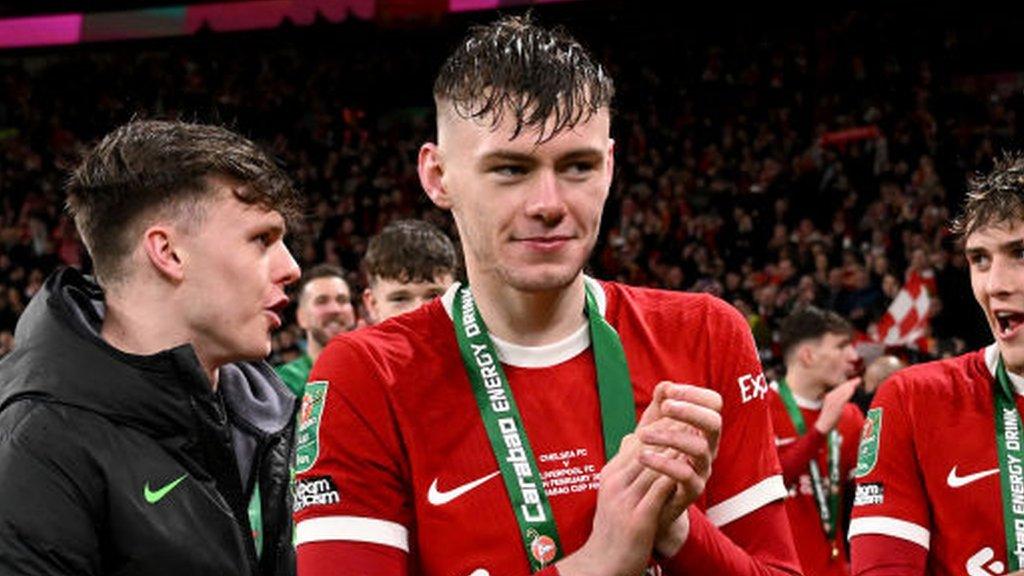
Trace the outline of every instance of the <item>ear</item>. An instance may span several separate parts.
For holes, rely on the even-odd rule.
[[[799,362],[806,368],[814,365],[815,355],[815,351],[813,346],[807,345],[806,343],[799,345],[797,352],[797,357]]]
[[[378,320],[377,301],[371,289],[368,287],[364,289],[362,296],[362,302],[371,322],[376,324]]]
[[[300,300],[296,308],[296,323],[302,330],[306,330],[309,328],[310,324],[308,316],[309,312],[305,306],[303,306],[301,300],[302,294],[296,295]]]
[[[421,184],[426,193],[433,203],[443,209],[451,209],[451,200],[443,184],[444,169],[442,156],[437,144],[428,142],[421,147],[418,156],[418,173]]]
[[[608,176],[610,182],[614,173],[614,163],[615,141],[613,138],[609,138],[609,144],[607,153],[606,164],[606,169]]]
[[[150,263],[159,274],[170,281],[177,283],[182,281],[184,277],[184,270],[182,248],[179,241],[180,237],[172,226],[165,224],[155,224],[144,230],[142,247]]]

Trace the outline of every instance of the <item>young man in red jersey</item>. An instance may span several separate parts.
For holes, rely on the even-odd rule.
[[[856,460],[858,439],[864,418],[858,407],[849,401],[860,379],[849,379],[858,356],[851,342],[852,326],[836,313],[807,306],[790,314],[780,325],[780,339],[786,367],[785,377],[777,382],[769,398],[780,461],[789,494],[786,507],[804,574],[820,576],[844,576],[849,574],[840,513],[844,493]]]
[[[880,388],[869,411],[862,434],[857,469],[857,489],[850,531],[853,573],[867,575],[967,574],[973,576],[1020,573],[1024,534],[1024,474],[1022,467],[1020,411],[1024,389],[1024,158],[1009,155],[997,161],[991,173],[972,180],[965,206],[954,227],[964,240],[974,296],[985,315],[996,342],[988,347],[956,358],[919,365],[897,372]]]
[[[782,502],[785,492],[772,443],[764,380],[749,329],[735,309],[712,297],[632,288],[587,278],[581,271],[594,246],[613,171],[613,143],[609,136],[612,81],[573,38],[518,17],[475,28],[444,65],[435,84],[438,139],[421,147],[418,166],[422,183],[433,203],[453,213],[464,251],[469,285],[455,285],[442,298],[378,326],[336,338],[312,370],[297,454],[297,547],[300,574],[576,574],[640,574],[647,568],[669,574],[793,574],[799,571]]]

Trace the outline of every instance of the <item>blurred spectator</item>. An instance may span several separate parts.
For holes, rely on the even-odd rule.
[[[807,302],[838,310],[862,331],[887,308],[908,270],[930,264],[936,271],[940,302],[962,293],[967,269],[944,224],[962,196],[967,175],[990,166],[992,154],[1016,142],[1024,100],[1017,76],[988,77],[987,72],[1017,65],[993,49],[981,56],[970,47],[1014,35],[993,35],[990,27],[1018,22],[1013,16],[956,18],[952,8],[934,8],[955,24],[938,34],[931,23],[906,12],[836,9],[795,14],[764,10],[694,19],[694,24],[610,5],[606,11],[570,3],[537,8],[539,17],[602,38],[607,65],[620,81],[616,104],[617,173],[607,205],[603,233],[589,266],[598,277],[675,289],[709,291],[749,310],[768,369],[779,368],[776,337],[779,319]],[[304,269],[321,262],[342,266],[354,291],[366,288],[357,272],[370,238],[395,219],[423,218],[454,237],[452,226],[420,193],[414,166],[419,143],[430,138],[429,91],[410,91],[407,86],[426,86],[461,24],[392,29],[350,18],[346,23],[244,35],[205,35],[173,43],[101,44],[0,57],[0,291],[13,287],[20,302],[7,298],[15,317],[35,288],[30,281],[62,263],[89,271],[91,264],[61,211],[60,181],[80,150],[92,139],[133,116],[182,117],[224,122],[237,126],[276,154],[308,196],[310,209],[292,247]],[[985,326],[970,307],[945,305],[933,320],[934,351],[979,347],[987,338]],[[302,336],[294,323],[275,336],[275,359],[295,355],[289,341]],[[0,330],[14,325],[0,306]]]
[[[904,362],[894,355],[883,355],[872,361],[865,370],[863,378],[863,385],[856,392],[853,400],[864,413],[866,413],[879,386],[893,373],[905,367]]]
[[[422,220],[400,220],[391,223],[369,241],[365,257],[362,264],[368,285],[362,296],[369,323],[378,323],[400,314],[414,310],[423,304],[443,294],[454,281],[458,267],[456,250],[450,239],[434,225]]]
[[[331,264],[322,264],[313,267],[304,273],[296,289],[297,306],[296,313],[298,326],[304,331],[304,352],[295,359],[274,369],[297,397],[302,398],[309,371],[323,349],[335,335],[356,329],[356,318],[351,290],[341,269]]]

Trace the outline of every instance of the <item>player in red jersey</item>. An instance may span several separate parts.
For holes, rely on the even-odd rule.
[[[780,461],[789,494],[786,507],[804,574],[819,576],[843,576],[850,573],[843,537],[841,514],[842,497],[857,458],[857,443],[864,418],[858,407],[849,401],[860,379],[846,379],[852,374],[857,357],[851,341],[852,326],[834,312],[807,307],[791,313],[781,324],[780,337],[786,368],[785,377],[774,385],[769,398]]]
[[[560,32],[541,29],[527,19],[509,18],[475,29],[444,65],[435,85],[439,141],[422,146],[419,159],[420,179],[434,204],[453,212],[464,251],[469,287],[456,285],[441,299],[380,325],[339,337],[325,350],[310,376],[297,450],[297,548],[300,574],[447,574],[481,576],[504,574],[639,574],[648,568],[670,574],[791,574],[799,572],[782,500],[785,494],[772,441],[764,381],[748,326],[736,311],[712,297],[638,289],[587,279],[581,272],[595,242],[613,171],[613,143],[609,136],[612,81],[575,40]]]
[[[850,530],[853,573],[871,575],[965,574],[972,576],[1019,573],[1024,539],[1024,472],[1022,466],[1020,414],[1024,386],[1024,158],[1006,155],[989,175],[972,180],[963,211],[954,226],[965,242],[974,296],[987,318],[996,342],[987,348],[952,359],[915,366],[896,373],[877,392],[863,429],[856,472],[857,488]]]

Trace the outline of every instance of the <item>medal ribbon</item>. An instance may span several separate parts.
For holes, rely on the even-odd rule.
[[[557,561],[563,554],[550,504],[545,492],[538,467],[508,381],[468,286],[461,286],[456,293],[452,316],[461,355],[474,391],[480,413],[517,519],[527,557],[534,572]],[[624,351],[618,335],[601,315],[589,285],[586,285],[586,308],[596,367],[606,461],[615,455],[623,438],[635,428],[635,404]]]
[[[1024,487],[1024,469],[1022,465],[1024,454],[1021,444],[1021,419],[1017,409],[1013,388],[1001,357],[996,368],[996,386],[994,392],[996,442],[1001,482],[1008,566],[1007,573],[1021,569],[1021,559],[1024,554]]]
[[[834,540],[838,523],[839,503],[839,491],[840,473],[839,469],[840,453],[840,443],[838,431],[834,429],[827,434],[827,463],[829,470],[829,490],[825,488],[816,457],[809,461],[809,472],[812,482],[812,487],[819,512],[821,523],[827,539]],[[787,382],[783,379],[778,382],[779,393],[788,414],[798,434],[802,436],[806,433],[806,425],[801,411]]]

